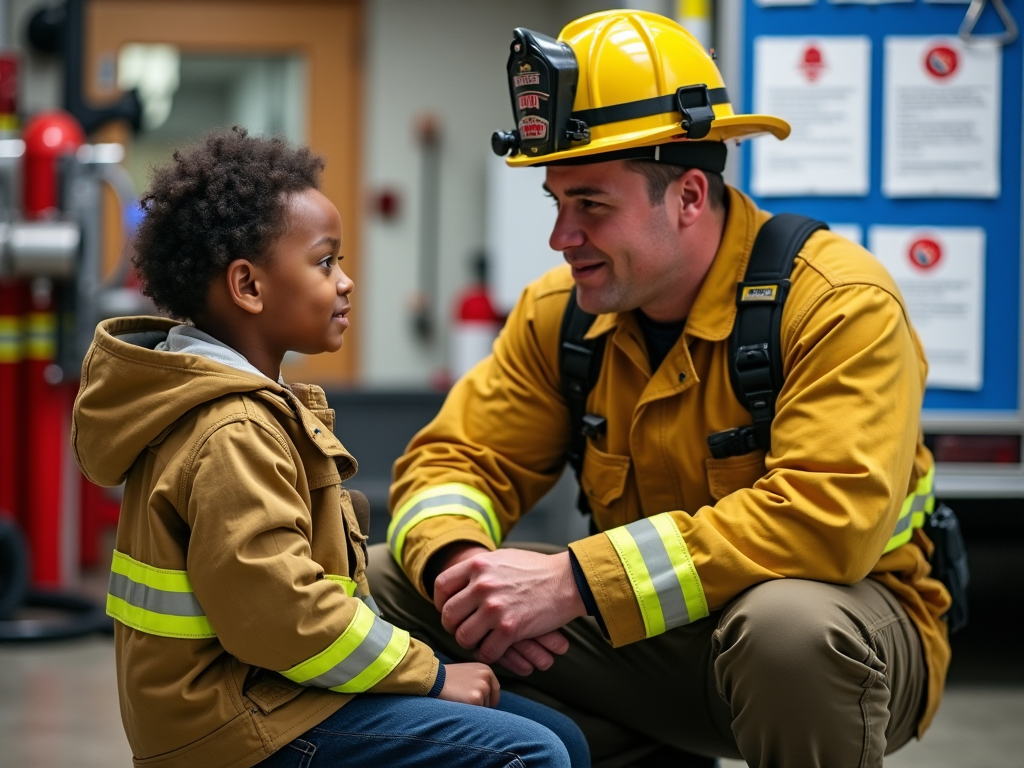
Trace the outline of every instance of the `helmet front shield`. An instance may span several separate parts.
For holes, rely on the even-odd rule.
[[[576,92],[579,71],[574,53],[568,45],[536,32],[522,28],[516,28],[511,46],[507,67],[510,94],[517,128],[510,132],[496,132],[492,138],[492,147],[498,155],[521,153],[534,158],[569,149],[574,141],[589,141],[589,136],[573,130],[571,114]]]

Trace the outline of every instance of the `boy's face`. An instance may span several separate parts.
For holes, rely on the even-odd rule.
[[[290,195],[285,205],[285,233],[273,246],[260,265],[267,279],[263,283],[263,310],[258,317],[263,331],[271,340],[270,347],[307,354],[337,351],[343,344],[342,336],[349,324],[350,294],[355,285],[341,269],[342,221],[336,208],[319,190],[307,189]]]

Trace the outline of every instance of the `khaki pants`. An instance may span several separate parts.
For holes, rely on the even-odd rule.
[[[610,768],[628,767],[663,746],[702,755],[744,759],[750,766],[803,768],[882,765],[882,756],[907,743],[916,729],[926,678],[920,639],[910,619],[888,589],[869,579],[848,587],[790,578],[754,586],[706,619],[618,649],[610,647],[592,618],[579,619],[563,628],[571,647],[549,670],[521,678],[497,667],[503,687],[549,705],[573,717],[588,738],[595,767]],[[413,589],[383,544],[370,548],[369,584],[384,616],[439,652],[459,661],[472,659],[441,626],[437,610]],[[541,552],[558,551],[545,545],[516,545]]]

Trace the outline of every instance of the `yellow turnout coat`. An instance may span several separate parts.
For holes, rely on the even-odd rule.
[[[786,382],[779,395],[769,451],[722,459],[711,458],[707,436],[752,422],[729,381],[728,340],[736,313],[736,284],[742,280],[757,230],[770,216],[732,188],[724,237],[679,339],[656,372],[651,372],[641,331],[633,313],[599,315],[587,336],[608,336],[600,376],[588,399],[587,411],[607,418],[607,433],[589,440],[581,479],[600,534],[572,543],[614,646],[631,643],[709,615],[752,585],[777,578],[800,578],[840,584],[875,578],[895,593],[919,631],[930,677],[920,729],[923,733],[938,707],[950,655],[942,614],[949,608],[949,594],[929,573],[926,554],[932,546],[920,528],[932,506],[933,459],[921,441],[920,418],[927,364],[894,280],[866,250],[828,231],[814,233],[796,260],[780,333]],[[554,269],[526,289],[489,356],[454,386],[437,418],[416,436],[395,467],[389,547],[421,592],[424,565],[442,546],[465,539],[493,548],[557,480],[564,468],[570,427],[558,369],[559,328],[573,283],[567,266]],[[664,591],[666,575],[675,594]]]

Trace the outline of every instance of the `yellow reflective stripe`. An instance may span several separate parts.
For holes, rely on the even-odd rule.
[[[118,597],[107,594],[106,614],[130,627],[150,634],[167,637],[205,639],[217,637],[206,616],[175,616],[153,612],[130,604]]]
[[[426,520],[437,516],[450,515],[467,517],[477,522],[498,547],[502,541],[501,528],[491,500],[484,494],[472,487],[461,483],[450,483],[431,487],[413,496],[397,512],[390,523],[387,536],[389,548],[397,561],[401,564],[405,540],[412,528]]]
[[[624,567],[633,589],[642,617],[647,638],[663,633],[665,629],[664,619],[659,601],[642,555],[634,540],[625,527],[617,527],[606,532]]]
[[[111,567],[112,571],[127,577],[133,581],[160,590],[172,592],[193,592],[192,588],[186,571],[157,568],[133,559],[125,554],[115,550]]]
[[[909,542],[912,538],[914,529],[923,528],[928,516],[934,511],[935,504],[934,489],[934,465],[918,482],[914,492],[908,495],[904,501],[894,529],[894,533],[884,548],[883,553],[887,553]]]
[[[649,637],[707,616],[709,612],[701,583],[689,552],[679,530],[669,513],[662,513],[606,532],[621,561],[630,581]]]
[[[341,584],[345,590],[347,596],[354,597],[357,585],[355,581],[349,577],[336,575],[327,574],[323,577],[327,580],[337,582]]]
[[[0,363],[17,363],[22,359],[23,343],[20,318],[13,316],[0,316]]]
[[[280,674],[302,685],[324,687],[338,692],[355,693],[366,691],[390,673],[406,655],[410,641],[408,633],[380,619],[364,604],[359,602],[353,619],[339,637],[322,652]]]
[[[374,663],[346,684],[335,686],[329,689],[343,693],[359,693],[367,691],[375,685],[394,669],[406,656],[410,643],[410,633],[393,626],[393,633],[387,645],[377,658]]]
[[[56,315],[50,311],[43,313],[30,313],[26,318],[25,348],[25,358],[32,360],[51,360],[55,357],[57,325]]]
[[[690,622],[709,616],[709,611],[706,599],[700,579],[685,542],[678,527],[667,512],[649,518],[658,531],[665,546],[683,594]]]
[[[168,637],[187,638],[214,638],[216,634],[193,593],[186,571],[159,568],[143,563],[115,550],[113,554],[106,606],[107,614],[126,625],[149,634]]]

